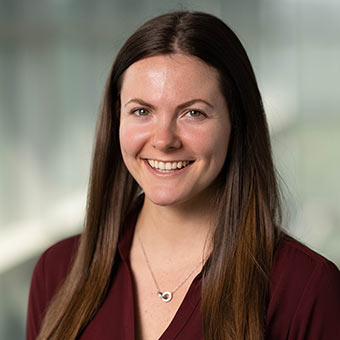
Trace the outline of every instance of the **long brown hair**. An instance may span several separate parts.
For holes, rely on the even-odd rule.
[[[79,336],[101,306],[107,292],[114,263],[119,233],[130,207],[134,206],[139,188],[127,170],[123,162],[119,145],[119,121],[120,91],[123,74],[129,66],[140,59],[155,55],[179,53],[195,56],[217,69],[220,77],[220,86],[228,104],[232,129],[227,158],[223,168],[217,179],[214,199],[218,220],[213,239],[213,251],[204,268],[201,306],[205,339],[242,339],[257,340],[264,339],[265,318],[268,295],[269,279],[273,255],[281,234],[279,226],[281,219],[280,199],[272,157],[268,129],[260,94],[252,68],[244,48],[232,30],[216,17],[201,12],[176,12],[157,17],[146,23],[131,36],[120,50],[113,65],[107,82],[105,95],[99,115],[94,153],[89,188],[86,220],[78,251],[70,273],[50,304],[41,329],[38,339],[72,340]]]

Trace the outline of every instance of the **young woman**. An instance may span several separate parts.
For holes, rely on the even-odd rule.
[[[89,190],[87,213],[84,232],[79,236],[63,240],[46,251],[37,263],[32,280],[28,314],[27,339],[83,339],[145,339],[196,339],[288,339],[331,340],[340,338],[340,273],[332,263],[286,235],[280,228],[280,199],[271,152],[268,129],[259,91],[248,57],[237,37],[221,20],[204,13],[178,12],[160,16],[146,23],[129,38],[118,54],[111,70],[99,118]]]

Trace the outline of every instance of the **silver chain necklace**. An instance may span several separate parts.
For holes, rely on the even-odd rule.
[[[141,246],[142,251],[144,255],[145,260],[154,282],[157,289],[157,296],[159,296],[160,297],[162,301],[166,302],[166,303],[171,301],[173,297],[173,295],[189,278],[202,264],[203,263],[199,263],[182,281],[176,286],[174,290],[161,292],[161,291],[158,284],[150,265],[148,258],[146,254],[145,249],[139,234],[137,230],[137,236]]]

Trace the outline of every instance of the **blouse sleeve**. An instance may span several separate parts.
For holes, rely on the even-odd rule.
[[[340,273],[336,266],[330,262],[325,263],[318,263],[312,273],[298,302],[296,310],[293,316],[289,334],[289,340],[340,340]]]
[[[340,340],[340,273],[337,267],[330,261],[306,246],[295,240],[289,240],[282,243],[275,255],[271,277],[269,300],[266,322],[266,340]]]
[[[35,340],[38,334],[49,303],[69,272],[72,261],[77,250],[80,237],[77,235],[61,241],[52,246],[43,253],[37,262],[32,277],[28,303],[28,307],[26,331],[26,340]]]
[[[32,278],[31,283],[28,304],[26,336],[26,340],[33,340],[37,337],[41,324],[47,304],[46,287],[45,281],[44,266],[46,253],[44,253],[39,259],[35,267]]]

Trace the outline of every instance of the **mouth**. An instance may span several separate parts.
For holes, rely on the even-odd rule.
[[[157,171],[164,173],[169,173],[177,171],[182,169],[188,166],[194,162],[194,161],[187,160],[173,161],[161,161],[150,159],[146,159],[147,163],[149,164],[151,168],[155,169]]]

